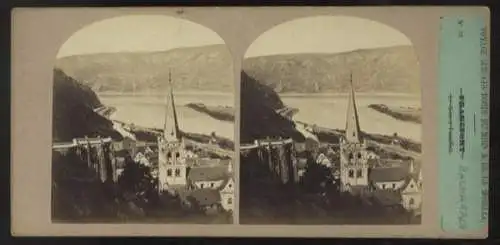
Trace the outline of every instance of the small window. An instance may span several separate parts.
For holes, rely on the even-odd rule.
[[[409,205],[412,205],[410,206],[414,205],[414,201],[415,202],[413,198],[410,198],[409,201]]]
[[[362,177],[362,170],[357,170],[357,177]]]
[[[414,188],[414,185],[412,184],[410,184],[410,188]]]
[[[361,159],[362,158],[362,154],[360,153],[358,153],[358,158]]]
[[[349,153],[349,160],[353,159],[353,154],[351,153]]]
[[[229,184],[228,187],[231,188],[232,188],[232,184]]]
[[[172,155],[171,152],[168,152],[167,155],[167,159],[170,159]]]
[[[180,176],[180,171],[181,173],[180,169],[176,169],[175,172],[175,176],[178,177]]]
[[[228,198],[228,199],[227,203],[230,204],[232,204],[232,198]]]
[[[172,176],[172,171],[173,170],[169,169],[167,171],[167,176]]]
[[[177,159],[178,158],[180,157],[180,153],[178,152],[177,151],[175,155]]]
[[[396,188],[396,184],[394,182],[392,185],[393,190],[394,189]]]
[[[204,183],[200,184],[200,188],[204,188],[204,184],[202,184]]]
[[[348,173],[349,177],[352,177],[350,178],[354,177],[354,172],[352,169],[348,171],[350,172]]]
[[[209,185],[213,188],[214,187],[214,183],[212,183]]]
[[[386,185],[384,184],[382,184],[382,189],[386,189]]]

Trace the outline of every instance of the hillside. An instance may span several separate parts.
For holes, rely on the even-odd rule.
[[[419,68],[416,54],[411,46],[398,46],[394,47],[362,50],[343,53],[331,54],[291,54],[254,57],[245,59],[243,63],[243,69],[248,75],[272,88],[277,92],[346,92],[349,87],[350,73],[352,72],[355,89],[359,92],[383,92],[420,93]]]
[[[299,141],[304,140],[302,134],[295,129],[295,124],[275,112],[275,110],[283,107],[284,106],[278,95],[271,89],[265,85],[261,84],[254,79],[250,77],[244,72],[242,72],[241,89],[241,109],[240,142],[245,143],[253,142],[254,139],[269,137],[291,137]]]
[[[57,59],[56,66],[70,76],[85,83],[97,92],[129,92],[134,91],[139,92],[160,91],[165,90],[168,83],[169,69],[171,69],[174,86],[176,90],[192,90],[197,89],[227,92],[233,92],[234,80],[232,65],[232,59],[228,49],[223,45],[212,45],[200,47],[180,48],[167,51],[153,52],[107,53],[70,56]]]
[[[112,122],[94,112],[93,109],[102,105],[95,93],[87,86],[80,83],[67,75],[59,69],[54,69],[53,100],[53,141],[69,141],[76,137],[82,137],[86,135],[90,137],[101,135],[120,139],[121,135],[113,129]]]

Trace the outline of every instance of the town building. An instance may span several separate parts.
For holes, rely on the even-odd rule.
[[[358,115],[355,98],[354,88],[352,82],[352,74],[350,79],[351,89],[348,103],[347,112],[345,134],[340,141],[340,173],[341,191],[350,191],[354,188],[357,189],[366,187],[369,185],[368,174],[368,153],[366,145],[361,135]]]
[[[180,134],[176,112],[173,94],[172,82],[170,72],[169,75],[169,91],[166,96],[165,121],[162,136],[158,137],[158,166],[159,186],[158,190],[161,192],[167,191],[174,195],[176,189],[183,188],[187,185],[187,169],[186,158],[187,152],[185,143],[183,138]]]
[[[349,96],[347,111],[345,134],[340,141],[340,169],[339,173],[340,187],[341,191],[359,195],[368,195],[373,197],[386,206],[396,206],[400,205],[409,210],[415,211],[421,209],[422,199],[422,170],[420,164],[416,165],[414,160],[404,160],[382,159],[374,153],[368,150],[361,133],[352,80],[351,75],[351,90]],[[323,164],[328,164],[327,158],[321,155],[316,161]]]
[[[175,107],[171,77],[169,74],[169,82],[170,88],[166,100],[166,107],[165,122],[162,136],[158,138],[158,188],[161,193],[167,193],[173,195],[179,196],[183,205],[191,207],[198,206],[207,211],[221,208],[227,211],[232,211],[234,203],[234,183],[232,170],[233,168],[231,159],[224,160],[216,158],[201,158],[191,150],[187,148],[186,140],[180,133]]]

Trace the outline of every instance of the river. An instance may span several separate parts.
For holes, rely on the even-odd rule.
[[[356,99],[361,129],[366,132],[390,135],[394,133],[421,142],[421,124],[401,121],[369,108],[368,104],[385,104],[389,106],[407,106],[420,107],[420,99],[415,97],[398,95],[375,95],[357,94]],[[180,130],[188,132],[208,134],[212,132],[229,139],[234,140],[234,123],[218,120],[185,106],[189,103],[202,103],[208,106],[229,106],[234,107],[234,98],[233,94],[209,93],[175,93],[175,100]],[[336,94],[316,94],[312,95],[298,94],[294,95],[280,94],[283,101],[287,106],[298,108],[299,112],[293,118],[297,120],[325,127],[343,129],[345,128],[348,95]],[[160,96],[107,95],[99,95],[103,104],[116,107],[117,111],[110,118],[142,126],[159,128],[163,127],[165,111],[164,98]]]
[[[179,126],[182,131],[194,133],[200,133],[208,135],[213,132],[220,136],[234,140],[234,123],[215,119],[203,113],[198,112],[185,106],[187,103],[201,103],[212,106],[229,106],[234,107],[234,98],[232,94],[190,93],[175,93],[175,99],[176,109]],[[99,94],[99,98],[104,105],[116,107],[117,111],[110,116],[111,119],[135,124],[135,125],[147,127],[162,128],[165,120],[165,97],[159,96],[109,95]]]
[[[389,116],[369,108],[368,105],[373,104],[384,104],[390,106],[402,106],[421,107],[421,103],[419,98],[414,96],[390,94],[381,94],[377,95],[369,94],[356,94],[356,100],[361,130],[370,133],[375,133],[387,135],[391,135],[396,132],[399,135],[416,141],[421,142],[421,124],[397,120]],[[346,122],[346,115],[348,96],[341,94],[317,94],[313,95],[297,94],[294,95],[280,94],[282,101],[288,106],[299,109],[298,113],[294,116],[295,120],[330,128],[344,129]]]

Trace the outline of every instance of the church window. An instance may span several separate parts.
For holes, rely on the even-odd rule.
[[[349,170],[348,176],[352,178],[353,176],[354,178],[354,170],[350,169],[352,170]]]
[[[202,184],[204,183],[200,184],[200,188],[204,188],[204,184]]]
[[[410,184],[410,188],[413,188],[414,187],[413,184]]]
[[[214,187],[214,183],[212,183],[209,185],[213,188]]]
[[[169,169],[167,171],[167,176],[172,176],[172,171],[173,170]]]
[[[180,169],[177,168],[175,171],[175,176],[178,177],[180,176]]]
[[[167,154],[167,158],[170,159],[172,155],[171,152],[168,152]]]
[[[361,158],[362,157],[361,153],[358,153],[358,158]]]
[[[394,182],[392,185],[393,190],[394,189],[395,189],[396,184]]]
[[[382,189],[386,189],[386,185],[384,184],[382,184]]]
[[[228,198],[228,199],[227,203],[230,204],[232,204],[232,198]]]
[[[349,160],[353,159],[353,154],[351,153],[349,153]]]
[[[232,186],[232,184],[229,184],[228,187],[231,188]]]
[[[357,177],[362,177],[362,170],[357,170]]]
[[[180,157],[180,153],[178,152],[177,151],[175,155],[177,159],[178,158]]]
[[[409,200],[409,205],[413,206],[415,201],[413,200],[415,199],[411,198]]]

